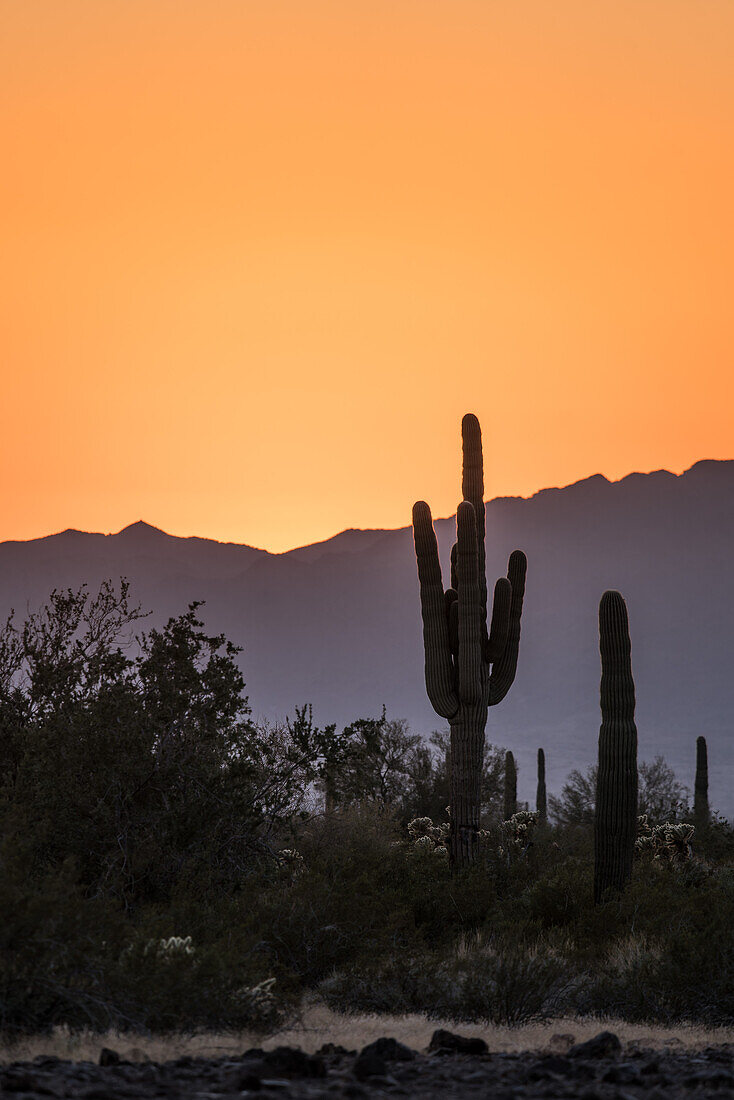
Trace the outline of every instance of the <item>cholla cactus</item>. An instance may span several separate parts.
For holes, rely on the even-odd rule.
[[[194,955],[195,951],[191,936],[183,937],[172,936],[168,938],[154,939],[149,940],[142,953],[147,956],[153,956],[162,961],[171,961],[182,957]]]
[[[425,837],[429,837],[437,844],[443,844],[449,835],[450,826],[447,822],[440,825],[435,825],[430,817],[423,817],[414,819],[408,824],[407,829],[410,837],[414,840]]]
[[[302,874],[305,869],[305,863],[302,854],[294,849],[283,849],[278,854],[279,867],[295,876]]]
[[[637,856],[649,856],[657,862],[675,868],[681,867],[688,863],[692,856],[691,841],[696,828],[690,823],[664,823],[651,828],[647,825],[646,816],[638,822],[644,822],[643,831],[638,836],[635,846]]]
[[[240,1008],[261,1021],[267,1021],[277,1015],[278,1007],[273,990],[277,978],[271,977],[252,987],[242,987],[233,994],[233,998]]]
[[[436,826],[431,819],[427,817],[413,819],[407,826],[409,835],[413,841],[413,849],[420,852],[433,853],[442,856],[448,856],[448,851],[446,844],[450,830],[450,826],[447,822]]]
[[[502,824],[507,844],[514,846],[516,850],[525,850],[532,841],[534,831],[538,823],[538,812],[526,811],[519,811]]]
[[[481,852],[485,858],[491,861],[497,857],[510,863],[517,858],[522,859],[531,845],[539,820],[537,812],[522,810],[500,824],[493,825],[488,829],[479,830],[478,838]]]

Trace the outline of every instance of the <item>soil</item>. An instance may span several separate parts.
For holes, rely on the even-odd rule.
[[[136,1098],[197,1098],[203,1100],[236,1097],[318,1098],[406,1096],[418,1100],[483,1097],[487,1100],[530,1100],[538,1097],[577,1100],[675,1100],[680,1097],[720,1100],[734,1100],[734,1043],[699,1050],[648,1050],[633,1041],[622,1044],[613,1032],[603,1032],[584,1043],[570,1045],[571,1036],[555,1035],[547,1052],[489,1053],[483,1040],[441,1030],[434,1033],[427,1051],[415,1051],[390,1037],[381,1038],[356,1052],[328,1043],[313,1055],[294,1047],[247,1050],[240,1055],[217,1058],[184,1057],[162,1063],[124,1061],[114,1050],[103,1048],[98,1064],[40,1055],[30,1062],[14,1062],[0,1067],[0,1096],[17,1099],[74,1097],[83,1100],[132,1100]]]

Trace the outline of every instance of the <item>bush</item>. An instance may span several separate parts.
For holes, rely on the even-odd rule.
[[[319,992],[328,1005],[340,1011],[353,1012],[422,1013],[430,1018],[512,1024],[555,1015],[564,1009],[573,984],[566,961],[543,945],[521,946],[507,942],[486,943],[477,940],[469,946],[465,940],[460,950],[448,955],[434,952],[418,956],[394,956],[361,970],[352,968],[336,973],[320,985]]]

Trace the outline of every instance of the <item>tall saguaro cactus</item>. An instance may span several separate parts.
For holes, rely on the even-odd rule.
[[[619,592],[608,591],[603,594],[599,608],[599,629],[602,672],[600,694],[602,721],[600,731],[594,838],[595,846],[594,889],[595,903],[599,902],[609,889],[623,889],[631,874],[637,828],[638,775],[637,770],[637,732],[634,719],[635,693],[631,667],[629,627],[626,603]]]
[[[526,569],[525,555],[517,550],[510,555],[507,578],[500,578],[495,585],[491,623],[487,628],[487,591],[485,571],[485,516],[481,430],[476,416],[467,413],[462,422],[463,458],[463,500],[457,508],[457,541],[452,552],[451,587],[444,591],[436,538],[429,506],[421,500],[413,506],[413,525],[421,599],[427,695],[435,711],[449,721],[451,733],[450,814],[450,852],[453,867],[469,865],[475,860],[480,819],[480,787],[487,709],[505,698],[516,673]]]
[[[707,745],[704,736],[698,736],[696,744],[696,767],[694,791],[694,820],[697,830],[702,831],[709,825],[708,776]]]
[[[536,800],[536,808],[538,816],[538,822],[543,825],[547,823],[547,803],[544,750],[539,747],[537,755],[537,762],[538,776]]]
[[[517,812],[517,768],[513,753],[508,750],[505,755],[504,786],[504,809],[503,814],[505,822],[511,819]]]

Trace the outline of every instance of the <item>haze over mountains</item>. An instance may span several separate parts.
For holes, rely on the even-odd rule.
[[[507,700],[489,711],[489,740],[513,748],[519,761],[519,798],[534,801],[536,749],[545,748],[549,790],[557,792],[569,770],[594,762],[600,718],[597,607],[603,589],[618,588],[626,598],[630,615],[640,760],[662,753],[688,787],[692,787],[697,735],[708,737],[711,805],[734,815],[734,747],[732,705],[734,614],[734,461],[701,461],[679,477],[666,471],[631,475],[613,484],[599,474],[561,489],[546,489],[529,498],[499,498],[487,504],[487,568],[489,585],[506,570],[507,555],[517,546],[527,553],[529,565],[518,674]],[[312,702],[318,724],[379,714],[384,701],[390,717],[404,717],[420,733],[444,726],[425,697],[419,597],[411,529],[347,531],[321,543],[280,554],[199,538],[177,538],[139,521],[112,536],[69,531],[32,541],[0,543],[0,615],[15,607],[18,617],[43,603],[51,589],[127,576],[137,599],[154,612],[147,623],[158,624],[196,599],[207,601],[203,612],[208,630],[222,632],[244,648],[241,662],[254,715],[280,720],[304,702]],[[454,528],[453,518],[435,522],[446,575]]]

